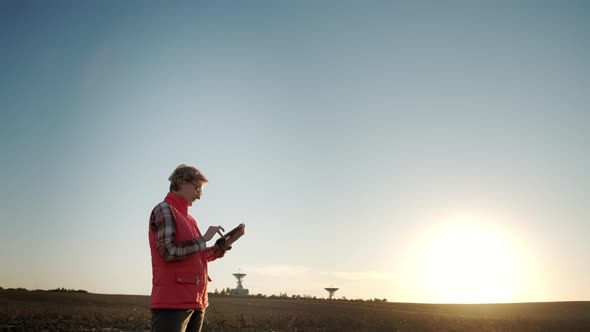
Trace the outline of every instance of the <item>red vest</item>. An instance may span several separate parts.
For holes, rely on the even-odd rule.
[[[150,309],[202,309],[208,307],[207,285],[209,280],[207,270],[207,261],[204,250],[188,256],[183,261],[166,262],[162,259],[156,247],[156,233],[150,230],[149,235],[152,263],[152,289],[150,303]],[[202,236],[195,221],[188,213],[189,203],[179,196],[170,191],[164,200],[171,207],[175,220],[175,238],[177,242],[190,240]]]

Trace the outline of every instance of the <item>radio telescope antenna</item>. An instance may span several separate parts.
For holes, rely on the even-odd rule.
[[[237,280],[237,286],[235,289],[231,289],[230,293],[233,295],[247,295],[249,294],[249,290],[244,288],[242,283],[243,279],[247,274],[239,272],[238,273],[234,273],[233,275]]]
[[[329,298],[330,300],[334,298],[333,297],[334,293],[340,288],[328,287],[330,288],[325,288],[326,292],[327,290],[329,294]]]
[[[234,273],[233,276],[236,277],[237,281],[237,289],[243,289],[242,281],[243,279],[247,274],[241,273]]]

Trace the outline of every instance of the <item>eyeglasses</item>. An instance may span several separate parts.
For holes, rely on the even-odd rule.
[[[203,186],[201,185],[196,184],[192,182],[190,182],[194,187],[196,192],[200,194],[201,193],[202,193]]]

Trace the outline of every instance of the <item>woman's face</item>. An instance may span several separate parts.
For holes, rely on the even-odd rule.
[[[191,181],[193,182],[183,181],[179,192],[180,196],[184,198],[187,202],[192,203],[195,201],[200,199],[204,185],[205,184],[195,180]]]

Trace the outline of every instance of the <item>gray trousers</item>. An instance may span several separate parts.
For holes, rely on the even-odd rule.
[[[196,310],[190,309],[152,309],[151,332],[201,332],[204,320],[205,313],[205,309]]]

